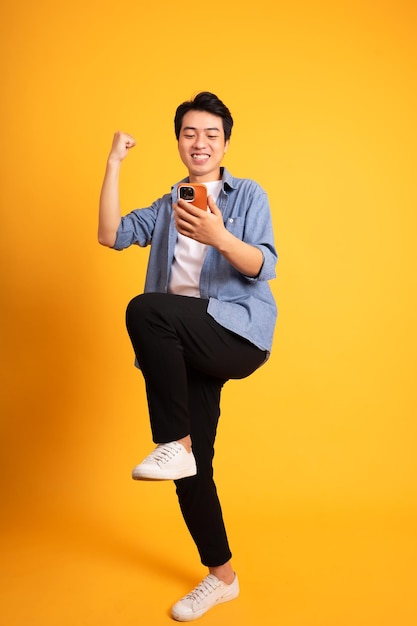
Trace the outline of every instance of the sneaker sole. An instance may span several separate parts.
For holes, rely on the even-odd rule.
[[[179,613],[176,613],[174,609],[171,610],[171,614],[174,619],[181,622],[192,621],[199,618],[206,613],[217,606],[223,603],[236,599],[239,595],[239,590],[228,596],[224,596],[216,601],[213,605],[207,608],[197,611],[190,616],[183,616]]]
[[[151,471],[147,472],[142,467],[141,470],[132,470],[132,477],[134,480],[151,481],[178,480],[183,478],[195,476],[197,473],[196,469],[186,470],[180,473],[166,472],[160,471],[157,475]]]

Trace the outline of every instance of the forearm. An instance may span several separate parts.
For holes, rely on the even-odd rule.
[[[108,159],[107,165],[100,196],[99,211],[98,239],[100,244],[110,247],[114,245],[116,238],[116,234],[121,220],[121,216],[119,196],[119,178],[121,161]]]
[[[100,244],[110,247],[113,247],[115,243],[118,229],[121,221],[121,215],[119,197],[119,180],[121,163],[127,155],[129,150],[135,146],[135,139],[130,135],[119,131],[114,134],[111,150],[108,158],[106,170],[100,197],[99,210],[99,216],[98,239]]]
[[[241,273],[246,276],[252,277],[256,277],[259,273],[262,267],[264,259],[260,249],[238,239],[231,233],[225,230],[220,240],[216,246],[217,250]]]

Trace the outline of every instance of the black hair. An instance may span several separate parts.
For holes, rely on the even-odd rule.
[[[230,111],[218,97],[212,93],[208,92],[201,92],[192,99],[192,100],[184,102],[178,106],[174,120],[175,133],[178,141],[184,115],[192,110],[205,111],[222,118],[225,140],[227,142],[230,138],[233,125],[233,120]]]

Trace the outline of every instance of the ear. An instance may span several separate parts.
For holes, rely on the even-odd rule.
[[[227,140],[225,143],[224,152],[225,153],[227,152],[229,145],[229,141],[231,140]]]

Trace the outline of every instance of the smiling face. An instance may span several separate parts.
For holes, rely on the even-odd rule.
[[[184,115],[178,141],[178,148],[181,159],[188,170],[190,182],[208,182],[221,179],[220,164],[228,147],[229,141],[225,141],[222,118],[205,111],[191,110]]]

